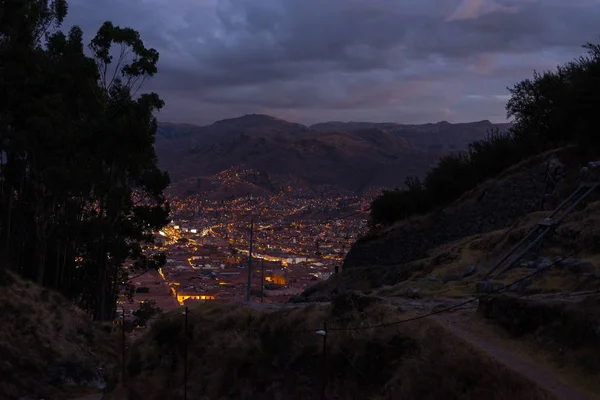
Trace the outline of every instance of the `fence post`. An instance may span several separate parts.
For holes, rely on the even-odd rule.
[[[186,305],[185,309],[184,332],[184,400],[187,400],[187,385],[188,373],[187,369],[188,365],[187,358],[188,347],[187,343],[188,339],[188,308]]]
[[[321,399],[323,400],[327,399],[326,398],[327,373],[327,366],[326,362],[327,362],[326,356],[327,346],[327,323],[325,320],[323,329],[324,335],[323,333],[322,354],[322,378]]]
[[[125,351],[126,353],[125,346],[126,339],[125,330],[125,309],[123,306],[122,319],[122,377],[123,387],[125,387],[126,380],[125,365]]]

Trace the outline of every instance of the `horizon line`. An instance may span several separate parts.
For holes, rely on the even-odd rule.
[[[200,127],[207,127],[219,122],[238,119],[249,116],[261,116],[268,117],[286,122],[305,126],[306,127],[310,127],[315,125],[331,123],[341,123],[345,124],[356,123],[379,124],[417,125],[433,125],[443,123],[454,125],[461,124],[466,124],[482,122],[488,122],[492,124],[512,124],[514,121],[507,119],[503,122],[493,122],[488,119],[464,121],[458,122],[450,122],[446,120],[441,120],[436,122],[414,123],[406,123],[391,121],[363,121],[359,120],[353,121],[330,120],[328,121],[318,122],[311,124],[305,124],[292,121],[282,118],[267,114],[257,113],[248,113],[250,114],[245,114],[235,117],[219,119],[207,124],[192,123],[186,122],[176,122],[164,120],[159,120],[157,117],[157,124],[186,125]]]

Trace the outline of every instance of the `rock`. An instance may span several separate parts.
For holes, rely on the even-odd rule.
[[[474,266],[470,266],[463,272],[462,277],[468,277],[479,271],[483,269],[481,266],[473,265]]]
[[[574,273],[588,273],[594,271],[594,265],[591,261],[587,260],[569,259],[565,259],[558,262],[557,266],[561,268],[565,268],[570,271]]]
[[[595,169],[600,167],[600,161],[590,161],[587,166],[590,169]]]
[[[500,290],[506,286],[502,283],[497,283],[487,280],[489,281],[480,281],[476,283],[476,291],[479,293],[491,293]]]
[[[521,292],[525,291],[526,288],[532,284],[531,276],[527,278],[514,284],[509,287],[509,290],[515,292]]]
[[[434,282],[438,280],[433,276],[425,276],[423,279],[423,280],[428,281]]]
[[[416,287],[409,287],[406,291],[406,296],[414,299],[423,297],[422,296],[421,289]]]
[[[519,265],[520,268],[525,268],[532,269],[536,267],[536,262],[534,261],[523,261],[525,262],[521,262]]]
[[[550,269],[553,265],[555,262],[548,258],[544,257],[542,257],[535,261],[535,272],[539,272]]]
[[[456,281],[460,279],[460,276],[456,274],[446,274],[442,279],[442,281],[444,284],[452,281]]]

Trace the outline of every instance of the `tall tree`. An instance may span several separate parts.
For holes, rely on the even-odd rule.
[[[67,35],[61,32],[49,32],[49,26],[60,24],[67,12],[65,1],[16,0],[2,2],[0,37],[0,83],[6,84],[7,96],[0,96],[0,148],[2,155],[0,166],[0,225],[5,255],[20,273],[45,285],[58,289],[87,308],[95,318],[106,319],[114,316],[115,304],[120,287],[127,284],[127,273],[122,266],[127,261],[135,271],[155,268],[165,261],[163,255],[145,255],[141,245],[152,241],[153,234],[168,222],[169,208],[163,193],[169,182],[167,174],[158,169],[154,146],[156,123],[153,113],[164,105],[156,93],[136,95],[143,82],[157,72],[158,52],[145,47],[137,32],[131,29],[115,27],[109,22],[104,23],[89,46],[94,57],[85,56],[81,29],[74,26]],[[112,56],[115,46],[120,50],[116,61]]]

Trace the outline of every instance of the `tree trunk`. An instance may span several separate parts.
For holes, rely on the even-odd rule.
[[[60,292],[61,291],[60,278],[61,270],[60,263],[61,249],[60,242],[56,240],[56,252],[55,273],[54,286],[56,290]]]

